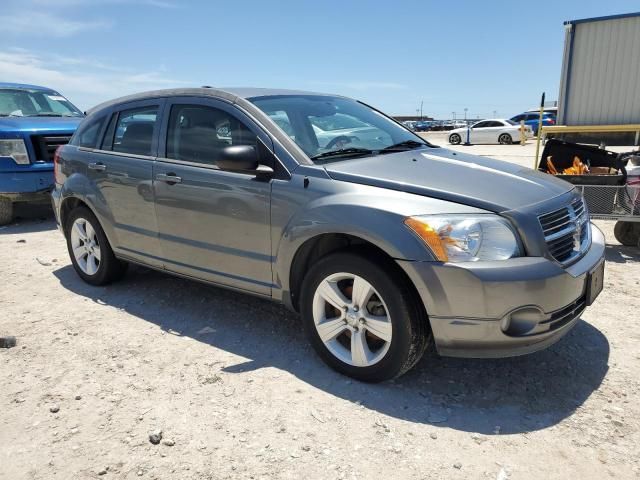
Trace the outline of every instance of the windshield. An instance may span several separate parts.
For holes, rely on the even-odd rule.
[[[248,99],[265,113],[316,163],[340,160],[351,157],[372,155],[421,147],[431,146],[428,142],[376,111],[354,100],[340,97],[313,95],[284,95],[280,96],[257,97]]]
[[[29,89],[0,89],[0,116],[15,116],[19,117],[36,116],[54,116],[58,117],[75,116],[83,116],[82,112],[79,110],[64,97],[52,90]]]

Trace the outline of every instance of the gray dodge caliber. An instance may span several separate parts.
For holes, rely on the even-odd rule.
[[[417,363],[432,339],[442,356],[497,357],[526,354],[549,346],[566,334],[602,290],[604,271],[604,237],[590,222],[584,201],[570,184],[538,172],[491,159],[457,153],[434,146],[374,108],[346,97],[284,90],[197,88],[155,91],[122,98],[99,105],[88,114],[68,145],[59,148],[55,160],[54,210],[76,273],[89,284],[102,285],[121,278],[130,262],[278,301],[300,313],[309,340],[319,355],[332,368],[363,381],[380,381],[401,375]]]

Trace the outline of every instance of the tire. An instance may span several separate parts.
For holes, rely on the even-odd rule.
[[[616,239],[620,243],[625,246],[640,246],[640,223],[623,221],[619,221],[615,223],[614,231],[614,235]]]
[[[13,202],[8,198],[4,197],[0,197],[0,225],[6,225],[12,222],[13,218]]]
[[[310,343],[324,362],[338,372],[364,382],[380,382],[398,377],[410,369],[421,359],[430,339],[430,331],[424,310],[407,279],[398,272],[397,267],[392,261],[374,261],[367,256],[349,251],[342,251],[323,257],[310,268],[302,283],[300,303],[303,324]],[[367,293],[362,295],[367,305],[361,312],[352,300],[354,288]],[[345,304],[341,310],[333,306],[342,299]],[[333,296],[337,290],[341,294],[330,302],[325,298]],[[319,328],[324,331],[324,340],[320,337]],[[369,285],[365,288],[354,287],[356,280],[358,286]],[[367,348],[352,347],[358,344]],[[365,321],[357,317],[366,317]]]
[[[504,133],[499,135],[498,140],[499,144],[505,145],[509,145],[513,144],[513,140],[510,134]]]
[[[69,254],[75,271],[85,282],[96,286],[105,285],[122,278],[126,271],[128,264],[116,258],[105,234],[95,215],[86,207],[82,206],[73,210],[67,220],[65,227],[65,234]],[[77,257],[74,252],[74,248],[84,250]],[[79,229],[74,232],[75,227]]]
[[[455,145],[459,145],[461,142],[461,136],[458,134],[451,134],[449,137],[449,143]]]

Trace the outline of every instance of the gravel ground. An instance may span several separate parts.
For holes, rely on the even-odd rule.
[[[109,479],[339,478],[564,479],[640,478],[640,365],[638,311],[640,307],[640,251],[616,244],[610,223],[598,223],[608,237],[606,283],[603,294],[571,333],[550,349],[524,357],[496,360],[446,359],[429,353],[412,371],[394,382],[376,385],[362,384],[332,372],[319,361],[305,341],[296,317],[276,304],[136,267],[121,282],[108,287],[90,287],[78,279],[70,264],[62,237],[47,211],[19,213],[29,218],[0,229],[0,335],[16,335],[18,346],[0,351],[3,388],[0,394],[0,479]]]

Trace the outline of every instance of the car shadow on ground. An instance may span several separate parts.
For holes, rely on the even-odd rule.
[[[640,262],[640,248],[631,246],[627,246],[607,244],[605,254],[606,261],[615,263],[619,263]]]
[[[604,334],[583,320],[561,341],[544,351],[522,357],[488,360],[442,358],[429,352],[415,368],[395,381],[378,384],[366,384],[351,380],[327,368],[312,351],[301,330],[298,317],[281,306],[266,300],[182,279],[139,267],[132,267],[121,282],[105,287],[92,287],[82,282],[69,265],[53,272],[64,288],[97,302],[121,309],[176,335],[187,336],[215,347],[249,359],[245,362],[223,368],[222,373],[239,375],[263,367],[274,367],[288,372],[307,383],[343,399],[358,403],[367,408],[399,419],[491,435],[496,433],[507,434],[538,430],[556,424],[573,413],[600,385],[608,370],[609,344]]]
[[[9,233],[13,234],[20,233],[32,233],[55,229],[56,227],[53,211],[50,205],[44,204],[16,203],[14,206],[14,219],[10,224],[0,227],[0,235]]]

